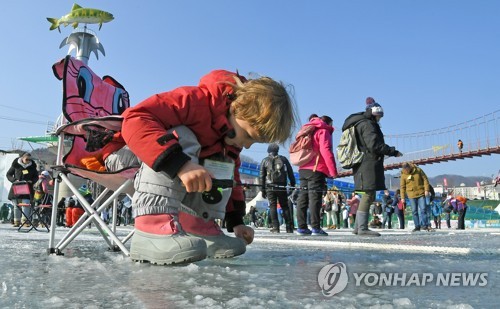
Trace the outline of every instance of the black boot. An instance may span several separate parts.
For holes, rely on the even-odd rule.
[[[283,215],[285,223],[286,229],[286,233],[293,233],[294,228],[293,230],[294,225],[293,220],[291,217],[291,214],[288,207],[285,209],[283,209]]]
[[[368,229],[368,224],[369,214],[366,212],[362,212],[358,210],[356,215],[357,229],[357,234],[360,236],[381,236],[379,232],[372,231]]]

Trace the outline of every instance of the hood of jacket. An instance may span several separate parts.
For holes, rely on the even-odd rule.
[[[313,149],[318,152],[318,160],[313,160],[300,166],[299,171],[303,169],[314,170],[321,172],[329,177],[337,177],[337,172],[336,163],[333,155],[332,148],[331,138],[334,128],[323,121],[319,118],[313,118],[306,124],[303,126],[312,126],[316,128],[314,134],[313,145]]]
[[[364,112],[354,113],[347,117],[342,127],[342,131],[344,131],[355,124],[362,120],[372,120],[373,118],[371,111],[371,109],[369,109]]]
[[[313,126],[317,128],[315,129],[323,129],[328,130],[331,135],[334,131],[334,130],[333,126],[329,125],[319,118],[316,117],[312,119],[306,124],[305,125],[309,126]]]
[[[22,158],[18,158],[17,163],[19,166],[23,168],[27,168],[33,164],[33,161],[30,160],[28,163],[23,163]]]
[[[236,84],[235,76],[244,83],[247,81],[245,77],[241,76],[236,72],[236,73],[225,70],[214,70],[200,78],[199,87],[208,89],[207,90],[215,96],[221,97],[228,94],[228,93],[232,93],[232,89],[231,84]]]

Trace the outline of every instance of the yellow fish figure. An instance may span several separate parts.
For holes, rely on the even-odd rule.
[[[75,3],[72,8],[71,12],[67,15],[63,16],[59,19],[55,18],[46,18],[51,24],[50,30],[53,30],[57,28],[60,33],[60,26],[62,25],[66,26],[70,24],[75,28],[78,27],[79,23],[94,24],[99,24],[99,31],[101,28],[103,23],[108,22],[114,19],[112,14],[101,10],[89,8],[83,8]]]

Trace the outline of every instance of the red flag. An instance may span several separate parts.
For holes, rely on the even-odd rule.
[[[478,181],[476,182],[479,193],[481,191],[480,182]]]
[[[447,180],[448,179],[444,178],[444,187],[447,187]]]

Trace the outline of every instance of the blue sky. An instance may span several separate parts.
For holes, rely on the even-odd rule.
[[[108,11],[115,16],[115,21],[103,25],[101,32],[93,26],[107,53],[98,60],[92,55],[89,65],[99,76],[110,75],[123,84],[130,94],[132,106],[153,94],[169,90],[182,85],[195,85],[201,76],[213,69],[224,68],[246,74],[253,72],[272,77],[293,85],[300,117],[304,122],[310,113],[331,115],[338,130],[333,136],[334,144],[339,141],[341,124],[348,115],[363,110],[366,96],[373,96],[385,109],[382,127],[385,134],[411,133],[435,129],[472,119],[497,110],[500,69],[500,1],[409,1],[405,0],[383,1],[313,1],[265,0],[242,1],[227,0],[199,1],[174,1],[78,1],[79,5]],[[54,121],[61,112],[61,84],[52,74],[51,65],[66,55],[68,47],[58,48],[61,41],[72,32],[72,27],[61,27],[62,34],[50,30],[46,17],[61,17],[70,11],[73,1],[34,1],[18,0],[4,3],[0,26],[3,30],[0,52],[0,149],[10,149],[16,137],[44,134],[47,121]],[[429,176],[448,173],[470,176],[492,176],[500,167],[498,154],[488,157],[424,166]],[[259,161],[266,155],[267,145],[257,145],[242,153]]]

